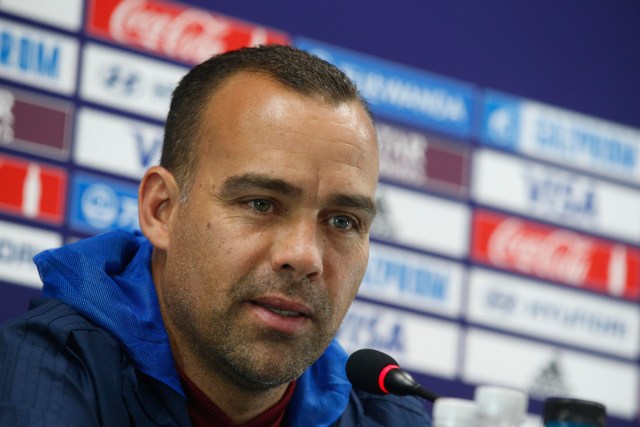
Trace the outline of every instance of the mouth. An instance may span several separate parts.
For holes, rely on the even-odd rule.
[[[311,320],[312,310],[304,304],[277,297],[263,297],[250,301],[252,311],[260,324],[270,329],[273,329],[286,334],[294,335],[303,331],[308,325]]]
[[[304,316],[302,313],[295,311],[286,310],[275,307],[270,305],[257,302],[254,302],[254,304],[258,305],[278,315],[286,317],[293,317]]]

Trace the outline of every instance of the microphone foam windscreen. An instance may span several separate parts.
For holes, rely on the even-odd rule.
[[[346,368],[346,373],[347,377],[354,387],[375,394],[387,394],[379,387],[379,377],[382,370],[389,365],[397,365],[397,362],[390,356],[382,352],[371,349],[360,349],[353,353],[347,361]]]

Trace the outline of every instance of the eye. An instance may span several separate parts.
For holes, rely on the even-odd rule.
[[[329,221],[330,226],[340,229],[345,230],[349,230],[353,229],[355,225],[355,221],[352,217],[344,215],[339,215],[330,218]]]
[[[273,207],[273,203],[270,201],[266,199],[253,199],[248,202],[251,207],[256,210],[256,211],[265,213],[270,211]]]

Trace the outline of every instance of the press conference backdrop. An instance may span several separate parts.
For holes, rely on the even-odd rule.
[[[381,154],[380,213],[373,227],[370,261],[361,290],[338,335],[347,351],[370,346],[391,353],[427,387],[444,395],[471,398],[475,385],[489,383],[522,388],[530,394],[530,413],[539,414],[545,395],[568,395],[606,403],[612,427],[638,425],[640,400],[640,117],[636,103],[640,96],[640,49],[632,53],[619,44],[632,21],[636,25],[640,9],[592,2],[542,2],[533,7],[520,2],[520,15],[509,1],[481,5],[427,1],[409,6],[360,2],[330,2],[318,7],[270,2],[236,2],[127,0],[0,0],[0,321],[23,311],[42,286],[30,258],[41,250],[118,227],[138,229],[136,186],[146,168],[158,162],[170,92],[188,67],[213,53],[246,45],[274,42],[291,44],[314,53],[339,66],[359,85],[377,120]],[[508,40],[482,48],[470,35],[494,34],[502,24],[520,42],[539,37],[546,52],[532,50],[508,57],[481,52],[514,51]],[[621,31],[608,61],[588,56],[589,46],[605,55],[606,33]],[[575,20],[599,23],[590,39],[571,33]],[[534,28],[517,25],[526,13],[548,18],[549,26]],[[557,63],[589,64],[572,76]],[[524,67],[542,71],[519,83]],[[437,26],[442,38],[432,37],[427,23]],[[636,97],[612,99],[616,90]],[[585,42],[568,49],[567,39]]]

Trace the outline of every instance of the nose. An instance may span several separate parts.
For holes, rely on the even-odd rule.
[[[311,280],[315,280],[322,276],[323,270],[323,256],[322,239],[319,233],[318,226],[315,221],[310,220],[308,221],[295,221],[285,224],[279,229],[272,247],[271,259],[272,267],[277,273],[288,272],[294,280],[300,280],[306,277]]]

